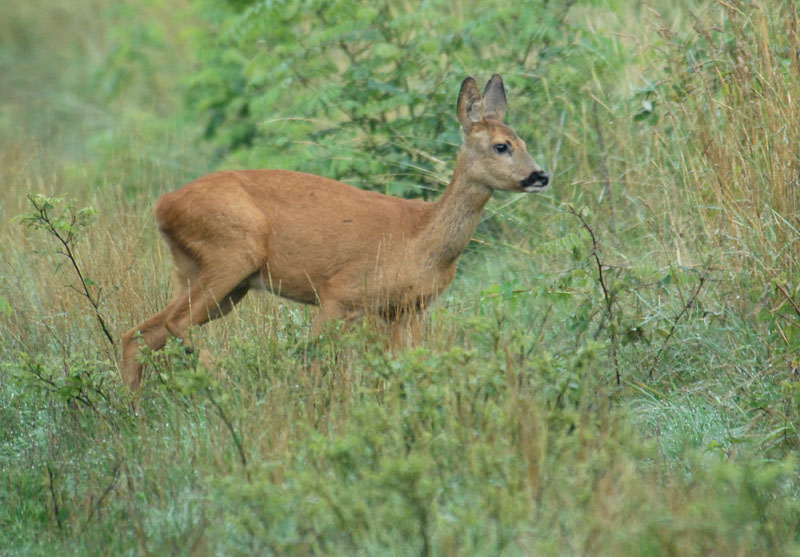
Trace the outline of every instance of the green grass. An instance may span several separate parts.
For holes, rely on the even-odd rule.
[[[0,109],[0,553],[11,555],[84,554],[770,555],[797,554],[800,507],[796,457],[800,423],[797,201],[800,90],[796,9],[788,2],[765,8],[739,2],[681,5],[657,14],[616,2],[580,3],[568,13],[572,53],[562,73],[541,69],[542,97],[518,106],[543,106],[536,114],[510,106],[512,122],[554,177],[552,190],[538,196],[495,196],[454,281],[429,313],[422,347],[389,355],[377,333],[364,324],[311,339],[314,310],[266,295],[250,295],[226,318],[191,333],[216,357],[214,369],[204,370],[174,342],[149,361],[137,412],[119,379],[118,346],[110,346],[55,238],[14,218],[31,210],[27,195],[37,192],[66,199],[54,211],[91,206],[98,212],[72,245],[114,339],[162,306],[170,297],[170,260],[154,229],[150,209],[156,197],[213,168],[248,159],[249,153],[221,154],[203,136],[202,117],[181,104],[200,62],[193,41],[208,31],[207,6],[175,0],[130,4],[84,1],[4,3],[0,43]],[[447,169],[435,167],[426,183],[446,181]],[[458,82],[442,84],[456,96]]]

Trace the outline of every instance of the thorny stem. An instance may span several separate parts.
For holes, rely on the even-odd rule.
[[[613,296],[608,287],[604,273],[604,266],[599,257],[599,245],[597,239],[593,230],[580,213],[570,206],[568,211],[579,219],[583,228],[589,233],[592,243],[592,250],[591,255],[595,261],[598,271],[598,281],[601,287],[603,293],[606,311],[608,316],[610,326],[611,348],[612,359],[614,364],[615,376],[617,385],[621,384],[617,352],[617,337],[616,324],[614,321]]]

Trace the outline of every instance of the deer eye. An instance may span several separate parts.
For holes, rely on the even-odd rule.
[[[509,148],[508,144],[504,143],[498,143],[493,146],[494,150],[498,153],[500,154],[504,154],[508,152]]]

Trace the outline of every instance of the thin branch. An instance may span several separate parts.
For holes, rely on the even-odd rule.
[[[121,458],[117,462],[114,467],[112,480],[97,501],[92,507],[87,517],[86,522],[81,530],[82,534],[86,529],[90,523],[95,513],[99,508],[106,497],[112,490],[115,486],[119,478],[120,470],[123,462]]]
[[[800,316],[800,307],[799,307],[785,288],[785,287],[778,282],[776,282],[775,285],[776,287],[786,299],[790,304],[797,315]]]
[[[656,365],[667,344],[672,338],[680,320],[693,306],[708,277],[711,270],[710,266],[705,266],[704,271],[700,278],[699,282],[689,299],[684,305],[683,309],[673,319],[672,325],[654,358],[648,373],[649,377],[652,377]]]
[[[69,242],[60,236],[56,231],[52,232],[61,243],[66,251],[66,256],[72,265],[78,277],[83,290],[83,294],[89,302],[105,336],[110,344],[113,346],[115,345],[113,338],[99,310],[99,304],[89,291],[87,282],[70,247]]]
[[[53,505],[54,514],[59,530],[63,530],[62,522],[60,516],[60,512],[55,491],[54,484],[54,475],[51,467],[49,463],[47,464],[48,480],[48,485]]]
[[[609,321],[611,342],[611,352],[614,365],[616,382],[618,386],[621,383],[617,353],[617,341],[616,326],[614,322],[613,296],[608,287],[604,271],[604,266],[599,257],[599,245],[597,239],[593,230],[580,213],[576,211],[571,205],[568,211],[579,219],[584,229],[589,233],[592,243],[592,250],[591,254],[596,264],[598,271],[598,281],[601,287],[604,297],[605,307]]]
[[[74,229],[78,223],[75,214],[71,216],[70,226],[64,237],[54,223],[52,218],[48,213],[48,208],[53,206],[46,203],[38,203],[35,196],[27,197],[39,215],[33,218],[44,224],[47,232],[56,238],[64,249],[56,252],[69,260],[81,283],[82,291],[78,290],[89,302],[104,334],[104,335],[113,348],[115,343],[107,325],[99,310],[99,300],[96,300],[89,290],[87,281],[72,250],[71,245],[75,239]]]
[[[206,386],[205,392],[210,402],[214,406],[222,420],[228,429],[232,437],[238,452],[240,460],[244,469],[248,481],[250,483],[251,479],[247,465],[247,461],[245,453],[239,437],[230,421],[222,408],[216,400],[213,395],[210,388]]]

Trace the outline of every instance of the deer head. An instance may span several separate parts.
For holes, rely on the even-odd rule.
[[[466,78],[462,84],[458,99],[457,114],[460,122],[463,139],[461,159],[469,162],[464,169],[467,181],[496,190],[531,192],[540,190],[547,186],[549,177],[533,160],[526,150],[526,145],[511,128],[503,123],[503,118],[507,105],[507,101],[502,79],[499,75],[494,74],[487,84],[481,96],[476,81],[471,77]]]

